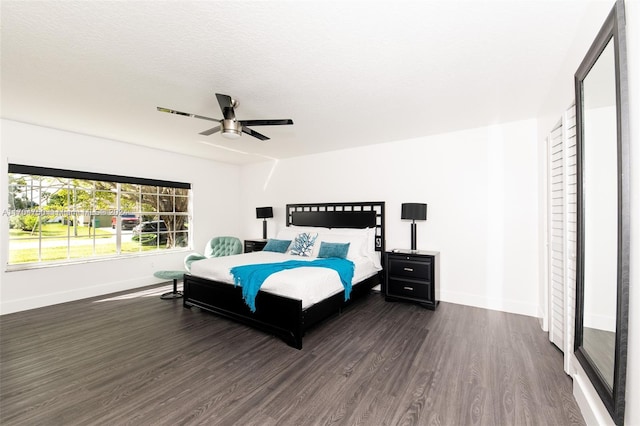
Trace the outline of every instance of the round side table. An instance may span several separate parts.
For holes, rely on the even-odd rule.
[[[183,279],[185,272],[184,270],[162,270],[154,273],[155,277],[167,280],[173,280],[173,291],[165,293],[161,295],[161,299],[171,299],[182,298],[183,296],[182,292],[177,291],[177,281]]]

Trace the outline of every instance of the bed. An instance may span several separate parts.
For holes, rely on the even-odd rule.
[[[318,300],[307,300],[299,294],[290,295],[284,290],[273,290],[280,284],[276,275],[283,276],[291,272],[287,280],[298,279],[305,281],[301,271],[286,271],[270,276],[255,296],[255,313],[250,309],[242,296],[242,287],[233,285],[229,278],[214,272],[214,264],[221,261],[228,273],[230,262],[241,264],[271,262],[278,258],[275,254],[258,252],[232,256],[222,260],[205,260],[194,263],[190,274],[184,275],[184,308],[196,307],[226,317],[275,335],[294,348],[302,350],[302,338],[307,330],[368,294],[373,287],[380,284],[383,276],[379,256],[384,253],[385,229],[384,202],[350,202],[338,203],[286,204],[286,228],[278,233],[277,237],[287,232],[292,234],[309,230],[317,230],[319,235],[335,233],[344,234],[358,234],[360,229],[366,236],[364,251],[372,251],[378,256],[376,270],[363,272],[357,262],[349,297],[345,301],[345,288],[335,288]],[[302,268],[307,270],[324,268]]]

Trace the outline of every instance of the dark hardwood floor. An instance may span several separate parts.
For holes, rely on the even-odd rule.
[[[0,424],[5,425],[337,425],[580,425],[585,423],[572,396],[571,379],[562,372],[562,355],[552,346],[534,318],[445,303],[434,312],[409,304],[384,302],[377,292],[306,333],[303,351],[292,349],[276,338],[196,309],[184,309],[180,300],[160,300],[158,296],[168,287],[157,287],[58,305],[0,317]]]

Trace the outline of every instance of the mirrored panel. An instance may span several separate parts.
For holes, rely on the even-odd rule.
[[[624,424],[628,317],[630,231],[628,101],[626,65],[626,44],[624,24],[624,1],[617,1],[575,75],[576,102],[577,168],[577,247],[575,355],[617,425]]]
[[[617,246],[618,211],[616,101],[614,41],[612,38],[583,81],[583,136],[582,140],[583,202],[588,208],[584,210],[584,299],[583,322],[583,348],[601,374],[609,388],[613,388],[613,377],[615,354],[616,308],[617,292],[616,288],[618,251]]]

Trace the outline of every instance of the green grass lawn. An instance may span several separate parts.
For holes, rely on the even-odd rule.
[[[69,258],[73,259],[84,258],[90,258],[94,256],[116,255],[116,248],[115,244],[96,244],[94,254],[94,248],[90,241],[85,245],[70,246]],[[34,262],[38,262],[38,248],[28,248],[24,249],[15,249],[9,251],[9,264],[14,264]],[[62,246],[42,248],[42,261],[50,261],[67,259],[67,245]],[[151,251],[156,250],[156,246],[143,246],[136,242],[129,242],[121,244],[121,253],[130,253]]]
[[[58,223],[48,223],[42,225],[42,237],[52,238],[59,237],[66,240],[68,234],[74,237],[74,227]],[[9,232],[10,239],[20,239],[37,238],[39,234],[39,230],[30,231],[26,231],[19,229],[10,229]],[[77,236],[85,236],[93,235],[95,229],[85,226],[77,226]],[[95,230],[96,238],[108,238],[114,234],[108,230],[97,228]]]
[[[29,262],[63,260],[68,258],[72,259],[89,258],[96,256],[116,255],[116,244],[106,243],[96,244],[94,253],[93,234],[95,230],[95,239],[113,238],[114,234],[110,230],[83,226],[77,226],[77,236],[74,236],[74,227],[63,224],[51,223],[42,225],[42,233],[43,241],[50,242],[61,242],[51,247],[43,247],[41,253],[41,259],[38,258],[38,247],[20,248],[13,248],[9,250],[9,264],[31,263]],[[152,251],[158,248],[154,245],[142,245],[137,241],[131,241],[121,243],[121,253],[130,253]],[[33,232],[16,229],[10,229],[10,240],[17,241],[37,241],[39,236],[39,230]],[[68,251],[67,244],[69,234],[71,246]],[[160,249],[166,248],[161,245]]]

